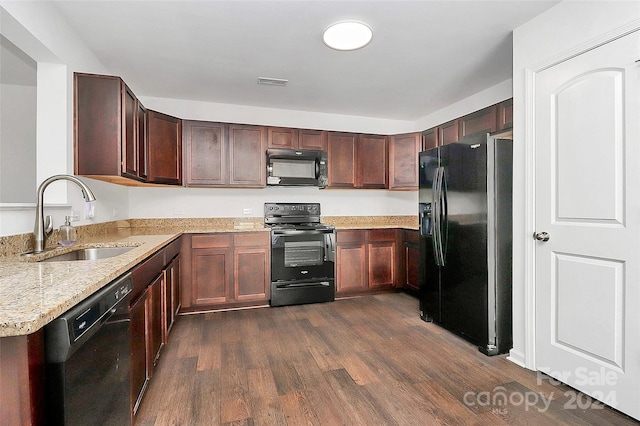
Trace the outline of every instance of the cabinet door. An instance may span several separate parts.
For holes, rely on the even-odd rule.
[[[269,300],[270,277],[269,268],[269,247],[236,247],[234,250],[234,301],[246,301]]]
[[[512,128],[513,126],[513,99],[508,99],[498,104],[498,109],[497,116],[498,114],[497,130],[500,131]]]
[[[356,292],[363,291],[367,289],[366,244],[362,243],[360,244],[338,244],[336,251],[337,258],[336,277],[336,293]]]
[[[389,189],[406,190],[418,189],[418,153],[420,152],[421,138],[420,133],[411,133],[411,134],[391,136],[389,142]]]
[[[419,262],[420,256],[418,244],[405,243],[405,278],[404,287],[415,291],[419,291]]]
[[[137,105],[137,119],[136,128],[137,132],[138,162],[137,160],[138,168],[138,177],[145,182],[148,178],[148,150],[147,127],[147,115],[146,110],[142,104],[138,100]]]
[[[122,128],[122,150],[123,154],[122,165],[122,173],[128,177],[137,178],[139,174],[138,165],[138,143],[136,130],[137,114],[137,99],[133,93],[126,84],[122,83],[122,103],[123,107]]]
[[[227,126],[221,123],[194,121],[184,121],[184,135],[186,163],[186,184],[190,186],[201,186],[224,185],[228,182],[227,161],[226,132]]]
[[[172,301],[173,293],[172,289],[173,281],[173,271],[172,273],[173,264],[171,263],[165,267],[162,272],[163,276],[162,295],[162,304],[161,308],[162,312],[162,341],[165,345],[168,341],[168,336],[173,323],[174,318],[172,310],[173,305]]]
[[[330,132],[328,136],[328,186],[335,188],[355,188],[356,184],[356,145],[358,138],[358,134]]]
[[[149,377],[147,366],[147,357],[148,337],[147,333],[148,295],[148,290],[145,290],[135,302],[130,305],[130,350],[131,354],[130,361],[131,395],[132,412],[136,413],[140,403]]]
[[[265,128],[260,126],[234,125],[229,125],[229,158],[230,164],[229,185],[233,186],[250,187],[266,187],[266,143]]]
[[[318,130],[300,129],[298,132],[298,149],[303,150],[314,150],[327,151],[327,131]]]
[[[180,297],[180,255],[173,260],[170,266],[171,290],[171,325],[174,324],[178,314],[181,306]]]
[[[439,141],[441,145],[445,145],[459,141],[459,120],[457,119],[444,124],[439,127]]]
[[[387,137],[379,135],[360,135],[357,146],[356,155],[356,161],[358,172],[357,176],[356,187],[361,188],[379,188],[383,189],[388,187],[388,169],[387,164],[388,160]]]
[[[497,106],[494,105],[464,116],[460,120],[460,138],[480,132],[490,133],[495,132],[497,128]]]
[[[339,230],[336,235],[337,240],[336,249],[336,293],[362,292],[366,290],[368,286],[368,282],[366,260],[366,231],[362,230]]]
[[[162,308],[165,282],[163,274],[159,274],[148,287],[149,295],[149,315],[148,319],[149,347],[147,364],[149,367],[149,376],[153,376],[153,366],[157,363],[163,343],[163,331],[164,327],[163,322],[164,317]]]
[[[182,138],[181,119],[149,110],[147,112],[148,130],[147,135],[149,147],[149,157],[148,161],[149,171],[148,181],[155,183],[173,184],[180,185],[182,182]]]
[[[268,130],[267,140],[268,148],[291,149],[298,149],[298,130],[296,129],[287,128],[269,127]]]
[[[213,248],[211,249],[194,249],[192,252],[192,290],[191,288],[192,299],[191,306],[209,305],[229,302],[231,297],[230,284],[233,280],[232,259],[232,249],[226,248]]]
[[[74,94],[74,115],[75,175],[101,175],[120,176],[122,172],[121,148],[122,144],[122,82],[118,77],[81,74],[75,73],[74,78],[75,87]]]
[[[439,146],[439,127],[435,127],[428,130],[422,132],[422,145],[421,150],[427,150]]]
[[[383,242],[372,242],[368,244],[368,266],[369,288],[394,287],[396,280],[396,243],[391,241]]]

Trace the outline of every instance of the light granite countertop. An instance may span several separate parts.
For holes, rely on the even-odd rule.
[[[27,335],[37,331],[69,309],[112,281],[122,275],[184,233],[239,232],[268,232],[260,218],[221,218],[217,219],[137,219],[78,227],[78,243],[70,248],[55,248],[55,235],[49,238],[51,243],[46,253],[28,257],[17,254],[28,250],[32,241],[29,234],[0,238],[0,248],[4,251],[0,258],[0,337]],[[339,229],[401,228],[418,230],[417,217],[407,216],[363,217],[330,216],[323,218],[323,222],[334,226]],[[80,248],[82,247],[133,246],[132,250],[111,258],[92,260],[50,262],[36,262],[40,259]]]
[[[105,259],[52,262],[25,261],[17,257],[6,259],[0,264],[0,337],[31,334],[115,279],[128,271],[181,234],[165,234],[163,235],[139,235],[122,238],[109,242],[79,244],[73,248],[104,246],[135,246],[132,250],[120,255]],[[65,249],[54,249],[55,253],[69,251]]]

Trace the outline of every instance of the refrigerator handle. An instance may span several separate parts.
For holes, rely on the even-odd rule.
[[[448,231],[448,210],[447,189],[447,185],[445,171],[443,167],[441,171],[440,188],[440,212],[441,216],[440,223],[441,224],[440,231],[440,244],[441,262],[441,266],[445,266],[445,262],[447,249]]]
[[[442,261],[442,226],[441,182],[442,176],[442,168],[438,167],[435,172],[433,197],[434,207],[434,226],[433,235],[434,253],[436,257],[436,265],[443,266]]]

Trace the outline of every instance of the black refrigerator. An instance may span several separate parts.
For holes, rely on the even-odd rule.
[[[435,323],[459,335],[478,346],[479,350],[488,355],[507,353],[512,345],[512,140],[498,139],[488,134],[480,134],[454,143],[421,152],[419,156],[420,280],[420,311],[422,320]]]

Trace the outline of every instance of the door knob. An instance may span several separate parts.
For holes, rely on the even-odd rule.
[[[549,234],[546,232],[537,232],[533,235],[536,240],[539,241],[545,242],[549,240]]]

